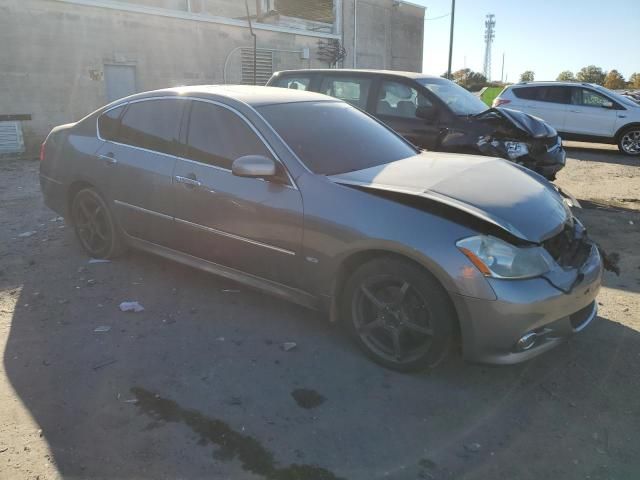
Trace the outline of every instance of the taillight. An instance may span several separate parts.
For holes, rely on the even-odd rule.
[[[511,102],[512,101],[507,99],[495,98],[492,104],[493,109],[494,108],[503,105],[505,105]]]
[[[39,157],[40,161],[44,161],[45,157],[45,148],[46,142],[43,142],[40,148],[40,152]]]

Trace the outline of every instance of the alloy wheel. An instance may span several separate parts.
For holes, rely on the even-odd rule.
[[[630,130],[623,135],[621,139],[620,144],[625,153],[635,155],[640,153],[640,130]]]
[[[75,198],[73,204],[73,219],[76,232],[80,241],[87,252],[95,257],[102,257],[108,254],[112,246],[114,233],[112,227],[106,208],[101,200],[96,194],[89,190],[82,190]]]
[[[434,332],[431,319],[432,315],[422,294],[408,280],[388,275],[381,275],[365,279],[353,297],[352,306],[352,318],[358,335],[371,351],[382,358],[397,364],[411,363],[427,353],[432,343]]]

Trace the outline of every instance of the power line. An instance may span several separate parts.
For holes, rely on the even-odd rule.
[[[426,21],[430,21],[442,19],[447,17],[451,15],[451,13],[449,13],[435,17],[428,18],[426,17],[423,19]]]

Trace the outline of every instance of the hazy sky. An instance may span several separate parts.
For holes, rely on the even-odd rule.
[[[493,46],[492,79],[500,80],[503,51],[505,55],[505,74],[509,81],[517,81],[524,70],[534,70],[536,80],[555,80],[559,72],[566,70],[577,71],[588,64],[594,64],[606,70],[617,68],[627,79],[632,72],[640,72],[640,0],[456,0],[453,59],[453,71],[465,67],[482,72],[484,49],[484,22],[486,14],[493,13],[496,17],[495,38]],[[447,70],[450,17],[425,21],[424,73],[440,75]],[[411,0],[427,7],[426,15],[427,19],[450,13],[451,0]]]

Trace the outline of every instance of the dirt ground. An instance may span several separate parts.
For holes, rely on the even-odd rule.
[[[369,362],[336,326],[329,325],[322,316],[216,277],[137,252],[111,263],[89,264],[63,220],[44,207],[39,190],[37,161],[0,161],[0,479],[123,478],[299,479],[594,479],[637,480],[640,476],[640,163],[623,157],[611,147],[568,143],[568,164],[556,182],[582,200],[585,208],[578,212],[593,236],[610,253],[619,253],[621,276],[606,273],[598,317],[590,327],[557,349],[525,364],[501,368],[467,364],[456,355],[434,372],[412,375],[395,374]],[[117,305],[126,300],[138,300],[146,309],[140,313],[121,313]],[[284,342],[295,342],[297,347],[287,352],[281,348]]]

